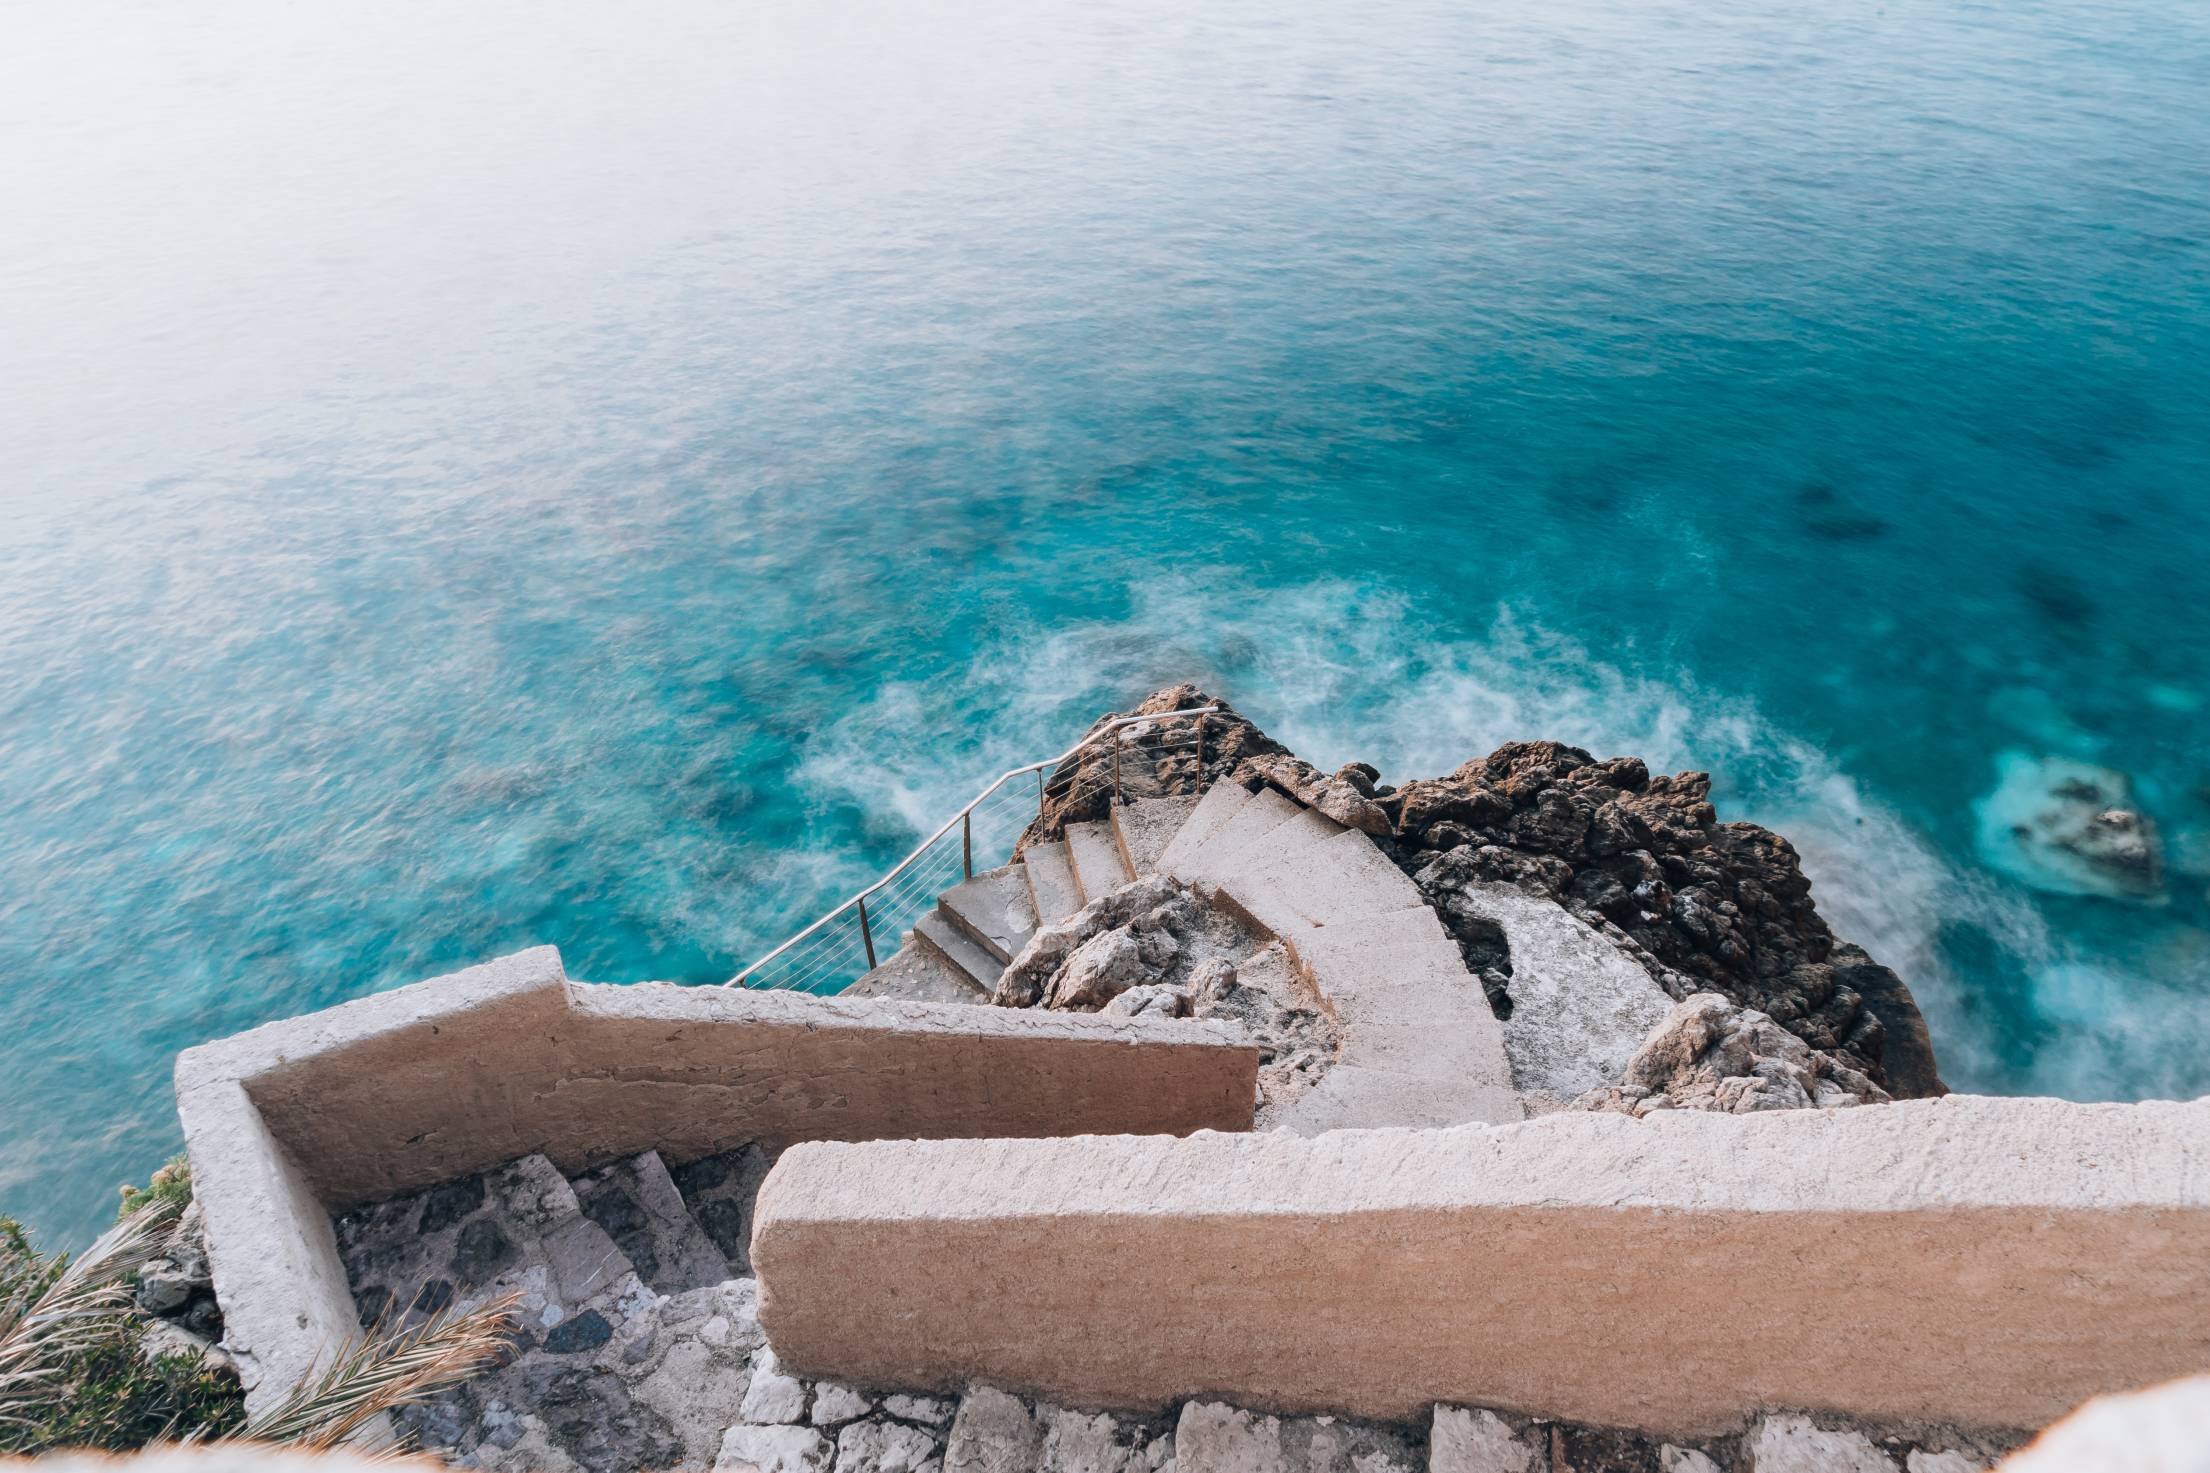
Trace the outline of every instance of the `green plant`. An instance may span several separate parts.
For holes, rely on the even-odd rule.
[[[142,1188],[126,1182],[122,1187],[118,1215],[118,1221],[156,1203],[172,1203],[180,1213],[191,1201],[192,1189],[188,1159],[180,1153],[154,1172],[147,1186]]]
[[[151,1197],[75,1259],[37,1253],[19,1224],[0,1221],[0,1451],[32,1452],[65,1445],[125,1449],[184,1431],[208,1434],[226,1432],[243,1420],[242,1398],[235,1385],[187,1355],[149,1359],[142,1351],[142,1327],[131,1311],[133,1272],[159,1251],[183,1206],[175,1196]]]
[[[460,1382],[506,1355],[513,1343],[513,1310],[520,1296],[509,1295],[473,1310],[440,1313],[416,1326],[388,1334],[374,1329],[348,1344],[318,1376],[294,1389],[282,1402],[250,1420],[237,1435],[244,1440],[282,1442],[317,1448],[336,1446],[377,1417]]]
[[[414,1327],[387,1334],[378,1328],[343,1346],[322,1372],[250,1421],[237,1382],[191,1354],[150,1357],[144,1352],[145,1325],[134,1311],[135,1272],[160,1253],[192,1194],[182,1159],[162,1169],[144,1190],[127,1189],[117,1224],[77,1258],[39,1254],[19,1224],[0,1217],[0,1453],[36,1453],[68,1446],[128,1451],[161,1440],[253,1440],[326,1448],[342,1442],[381,1415],[457,1383],[505,1355],[512,1344],[514,1296],[465,1312],[440,1314]]]

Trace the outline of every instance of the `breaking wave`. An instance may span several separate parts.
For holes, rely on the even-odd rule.
[[[1603,755],[1637,754],[1658,771],[1708,770],[1722,817],[1761,822],[1794,842],[1829,923],[1905,977],[1928,1017],[1946,1076],[1956,1088],[2089,1098],[2200,1093],[2204,1067],[2163,1031],[2174,1007],[2210,1024],[2184,962],[2165,983],[2136,980],[2060,941],[2032,895],[1940,847],[1818,747],[1776,727],[1751,701],[1705,688],[1684,673],[1638,674],[1504,607],[1479,631],[1450,632],[1410,597],[1347,580],[1283,588],[1213,587],[1140,594],[1126,619],[1003,634],[952,679],[893,683],[819,736],[802,765],[802,779],[820,797],[897,815],[917,834],[953,811],[996,771],[1058,750],[1099,712],[1176,681],[1193,680],[1229,700],[1300,754],[1326,768],[1356,759],[1374,762],[1389,780],[1440,774],[1509,740],[1557,739]],[[947,762],[943,732],[958,732],[958,760]]]

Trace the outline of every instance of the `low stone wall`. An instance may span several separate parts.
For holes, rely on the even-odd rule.
[[[555,950],[543,947],[452,975],[273,1024],[184,1052],[176,1067],[177,1094],[227,1337],[250,1391],[288,1385],[359,1328],[330,1225],[330,1211],[435,1183],[534,1152],[570,1173],[651,1149],[678,1163],[753,1141],[774,1148],[800,1141],[1248,1130],[1255,1105],[1256,1050],[1217,1025],[1183,1020],[1127,1019],[649,984],[625,987],[570,984]]]
[[[1207,1394],[1266,1409],[1404,1419],[1439,1401],[1695,1437],[1735,1428],[1761,1407],[1830,1410],[1879,1421],[2001,1428],[2040,1426],[2086,1397],[2210,1365],[2210,1102],[2119,1105],[1954,1097],[1855,1109],[1761,1114],[1555,1115],[1512,1126],[1190,1138],[803,1145],[785,1153],[759,1195],[752,1248],[766,1331],[786,1365],[866,1383],[947,1389],[977,1379],[1073,1404],[1140,1409]]]

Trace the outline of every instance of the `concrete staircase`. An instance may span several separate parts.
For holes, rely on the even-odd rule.
[[[1111,818],[1069,825],[1063,840],[1032,846],[1014,863],[973,876],[939,895],[935,910],[921,918],[900,952],[848,989],[855,995],[890,995],[941,1001],[985,1001],[1002,971],[1039,927],[1074,914],[1090,901],[1156,868],[1156,857],[1198,802],[1193,797],[1143,797],[1113,808]]]
[[[1275,1122],[1299,1135],[1343,1128],[1516,1122],[1527,1112],[1512,1084],[1503,1029],[1455,943],[1411,881],[1366,837],[1268,787],[1255,793],[1224,782],[1198,797],[1149,797],[1114,806],[1108,819],[1069,825],[1062,841],[1031,846],[1016,863],[975,876],[944,892],[898,954],[855,984],[853,993],[970,1002],[985,1001],[1004,967],[1036,930],[1137,876],[1163,871],[1206,894],[1279,940],[1341,1030],[1342,1047],[1324,1077]]]

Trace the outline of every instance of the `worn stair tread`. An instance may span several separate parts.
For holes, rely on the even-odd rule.
[[[1111,821],[1127,868],[1138,877],[1156,872],[1160,856],[1200,801],[1193,796],[1168,796],[1142,799],[1113,807]]]
[[[975,1004],[987,1001],[988,996],[963,969],[958,967],[931,948],[910,940],[888,959],[850,985],[841,995],[856,997],[876,997],[913,1001]]]
[[[1065,842],[1054,841],[1030,845],[1023,852],[1022,865],[1033,911],[1040,925],[1048,925],[1074,914],[1083,907]]]
[[[1271,1128],[1304,1137],[1335,1130],[1386,1127],[1438,1128],[1466,1124],[1515,1124],[1526,1118],[1523,1103],[1512,1090],[1470,1081],[1456,1083],[1338,1061],[1307,1093],[1288,1104]]]
[[[966,975],[975,986],[985,991],[993,990],[1004,968],[983,947],[963,930],[939,913],[931,910],[916,923],[913,934],[921,942],[933,949],[948,963]]]
[[[1037,916],[1025,875],[1015,866],[1011,865],[978,874],[943,892],[938,899],[939,909],[1002,964],[1011,960],[1037,928]]]
[[[393,1329],[416,1325],[450,1305],[466,1310],[525,1286],[543,1299],[552,1324],[641,1287],[632,1265],[615,1240],[584,1213],[572,1184],[541,1154],[530,1154],[478,1173],[386,1200],[344,1215],[335,1222],[337,1245],[365,1328],[380,1322]]]
[[[1416,886],[1361,832],[1348,829],[1311,849],[1293,853],[1273,865],[1238,874],[1234,885],[1221,887],[1242,910],[1280,936],[1300,928],[1323,928],[1401,911],[1423,902]]]
[[[1077,887],[1085,905],[1129,882],[1131,878],[1109,823],[1104,821],[1067,824],[1065,832],[1068,852]]]
[[[1268,868],[1298,853],[1308,851],[1344,832],[1344,826],[1313,810],[1301,809],[1284,823],[1215,858],[1210,845],[1188,862],[1194,876],[1214,885],[1232,885],[1239,876]]]
[[[1315,934],[1331,940],[1360,940],[1383,946],[1415,940],[1443,942],[1455,947],[1456,943],[1444,926],[1432,906],[1424,902],[1333,925]]]
[[[1237,784],[1223,781],[1215,784],[1204,793],[1198,804],[1159,857],[1159,869],[1168,872],[1174,871],[1182,858],[1193,852],[1249,801],[1251,794]]]
[[[1331,998],[1353,979],[1373,978],[1366,990],[1382,986],[1426,986],[1432,978],[1447,983],[1461,981],[1475,993],[1484,996],[1478,979],[1466,967],[1457,946],[1445,937],[1417,936],[1395,940],[1338,934],[1335,927],[1298,932],[1286,941],[1302,965]],[[1336,979],[1332,990],[1323,979]]]
[[[1271,788],[1264,788],[1255,794],[1224,824],[1210,837],[1186,856],[1177,868],[1176,874],[1191,877],[1220,869],[1231,858],[1285,825],[1303,811],[1302,805]]]
[[[644,1282],[658,1293],[673,1294],[721,1283],[735,1274],[732,1265],[695,1219],[658,1153],[650,1151],[618,1161],[572,1180],[583,1213],[608,1233]]]
[[[749,1254],[751,1225],[757,1193],[778,1154],[757,1144],[748,1144],[672,1168],[669,1173],[690,1215],[739,1276],[752,1274]]]

